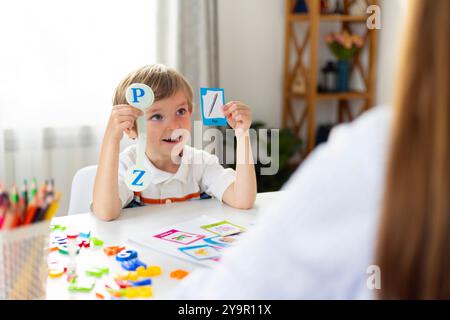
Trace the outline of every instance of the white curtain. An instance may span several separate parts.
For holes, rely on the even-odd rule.
[[[208,44],[211,39],[210,29],[216,1],[204,0],[196,1],[186,0],[72,0],[68,1],[48,0],[19,0],[0,3],[0,39],[2,46],[0,53],[0,181],[9,186],[13,183],[21,184],[23,180],[35,177],[41,182],[46,178],[55,178],[57,188],[64,193],[58,215],[67,213],[72,178],[77,170],[85,166],[97,163],[103,132],[110,113],[113,92],[118,82],[130,71],[142,65],[159,62],[174,66],[190,78],[196,93],[201,85],[217,85],[217,51],[211,55],[218,46]],[[125,138],[122,147],[132,143]]]

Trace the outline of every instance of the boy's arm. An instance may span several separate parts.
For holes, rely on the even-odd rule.
[[[223,197],[223,201],[227,204],[236,208],[243,209],[248,209],[252,208],[256,198],[257,190],[256,177],[252,154],[250,139],[248,131],[236,136],[237,140],[237,153],[236,176],[236,180],[225,190]]]
[[[102,145],[98,167],[94,185],[93,204],[93,213],[99,218],[107,221],[115,219],[120,215],[121,207],[122,205],[119,197],[118,180],[119,143],[117,143],[105,135]]]
[[[118,169],[120,145],[120,141],[123,135],[123,131],[128,131],[132,130],[134,122],[141,113],[138,109],[125,105],[114,106],[102,144],[101,152],[94,185],[93,196],[93,213],[99,218],[103,220],[108,221],[115,219],[120,215],[122,204],[119,196],[118,175]]]
[[[232,101],[224,106],[223,110],[229,124],[235,131],[237,142],[237,149],[236,180],[226,190],[223,195],[222,200],[229,205],[241,209],[248,209],[252,208],[256,198],[257,190],[256,177],[249,134],[248,130],[252,120],[250,108],[241,102],[237,101]]]

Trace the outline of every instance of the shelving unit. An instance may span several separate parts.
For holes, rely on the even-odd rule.
[[[360,114],[373,106],[375,90],[376,57],[377,47],[377,29],[372,30],[366,29],[363,35],[364,47],[368,46],[368,62],[365,67],[361,61],[362,49],[351,61],[350,73],[351,77],[356,71],[360,73],[365,90],[359,91],[324,93],[317,91],[319,67],[318,63],[319,41],[322,36],[319,31],[321,23],[334,22],[341,22],[341,28],[347,30],[352,33],[352,24],[365,24],[368,18],[367,16],[356,16],[345,14],[320,14],[320,0],[306,0],[308,13],[294,13],[296,0],[286,0],[285,41],[284,92],[283,110],[282,119],[284,128],[289,127],[299,136],[302,130],[306,126],[307,141],[304,156],[314,149],[316,141],[316,110],[317,102],[321,100],[334,100],[338,102],[338,123],[347,120],[352,120]],[[292,87],[295,76],[299,70],[305,74],[306,86],[306,94],[297,94],[292,92]],[[299,40],[294,27],[299,23],[304,24],[307,29],[303,39]],[[360,110],[357,114],[353,114],[349,101],[361,99],[362,103]],[[302,101],[306,102],[302,111],[297,113],[294,105],[295,101]],[[344,0],[344,12],[348,12],[348,8],[352,5],[353,0]],[[309,62],[305,65],[303,61],[303,55],[309,51]],[[369,5],[378,5],[378,0],[367,1]],[[329,50],[325,46],[322,50]]]

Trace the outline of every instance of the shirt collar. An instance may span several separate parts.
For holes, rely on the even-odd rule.
[[[164,182],[170,179],[176,179],[186,184],[189,171],[189,164],[192,157],[192,151],[190,147],[185,145],[183,148],[183,153],[181,159],[180,167],[175,174],[163,171],[155,167],[154,165],[147,156],[145,158],[146,164],[149,169],[149,173],[150,179],[153,184],[159,184]]]

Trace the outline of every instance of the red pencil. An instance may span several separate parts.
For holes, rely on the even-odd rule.
[[[36,194],[31,201],[27,209],[25,217],[24,222],[25,225],[30,224],[33,220],[35,216],[36,212],[38,208],[38,201],[37,194]]]

